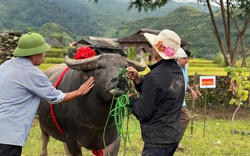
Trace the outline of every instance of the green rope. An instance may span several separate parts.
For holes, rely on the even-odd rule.
[[[135,154],[136,155],[137,155],[135,151],[132,146],[129,136],[128,127],[129,120],[129,116],[131,113],[130,109],[127,107],[130,103],[129,96],[128,98],[129,91],[127,91],[127,93],[122,95],[118,97],[114,109],[112,109],[115,98],[115,96],[116,92],[114,92],[112,100],[108,117],[104,128],[103,137],[104,146],[106,151],[109,155],[110,156],[110,154],[106,148],[105,137],[105,133],[108,121],[109,121],[109,117],[112,116],[114,117],[114,123],[115,121],[117,131],[124,141],[124,154],[125,156],[126,146],[126,142],[129,141],[130,145],[132,148]],[[126,74],[127,70],[125,68],[121,68],[116,80],[115,90],[116,90],[119,78],[122,77],[127,81],[128,81]],[[126,121],[127,123],[125,128],[124,129],[123,125],[125,122],[125,118],[126,116]]]
[[[128,96],[129,90],[127,93],[122,95],[118,97],[115,107],[112,111],[111,109],[110,115],[114,117],[114,119],[116,126],[117,131],[119,135],[120,135],[124,142],[124,151],[123,155],[125,156],[126,154],[126,143],[129,142],[131,148],[135,155],[137,156],[137,154],[131,143],[129,135],[130,134],[136,131],[136,127],[134,130],[135,131],[129,131],[129,127],[128,129],[130,119],[131,111],[127,106],[131,103],[130,102]],[[124,126],[125,124],[125,128]]]
[[[120,134],[125,141],[127,141],[125,135],[123,127],[123,124],[126,116],[129,116],[131,113],[129,109],[127,107],[130,103],[128,96],[129,90],[127,93],[122,95],[118,97],[115,107],[112,111],[111,109],[110,115],[114,117],[114,122],[115,120],[116,127],[118,134]]]

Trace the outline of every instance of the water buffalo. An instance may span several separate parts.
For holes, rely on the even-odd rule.
[[[95,79],[94,86],[89,93],[73,100],[67,103],[61,104],[53,105],[54,112],[57,122],[63,133],[60,133],[55,123],[52,119],[50,109],[50,105],[44,100],[41,101],[38,111],[40,125],[42,133],[43,146],[40,155],[43,156],[47,156],[47,146],[50,135],[56,139],[64,142],[67,155],[78,156],[82,156],[81,146],[91,150],[105,149],[110,152],[104,152],[104,155],[110,155],[115,156],[118,152],[120,141],[113,118],[109,118],[107,126],[105,126],[109,113],[114,91],[117,97],[118,96],[124,93],[128,90],[128,86],[127,81],[123,78],[119,79],[116,91],[115,90],[116,79],[121,68],[125,68],[128,66],[132,66],[139,71],[145,70],[145,65],[141,65],[140,63],[129,60],[118,54],[102,54],[91,58],[76,60],[70,60],[66,55],[66,64],[55,65],[46,70],[45,73],[49,78],[53,84],[57,81],[58,77],[67,66],[70,68],[65,74],[57,88],[65,92],[69,92],[78,89],[78,87],[86,81],[88,77],[93,76]],[[103,139],[104,126],[105,128],[105,143]]]

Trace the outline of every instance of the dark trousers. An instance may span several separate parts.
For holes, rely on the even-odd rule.
[[[142,152],[142,156],[173,156],[178,146],[178,142],[177,144],[172,146],[166,147],[145,147],[145,145]]]
[[[0,156],[21,156],[22,151],[22,147],[20,146],[10,145],[4,144],[0,144]]]
[[[184,135],[184,131],[185,132],[191,118],[187,108],[188,107],[184,106],[181,108],[181,121],[182,131],[182,135]]]

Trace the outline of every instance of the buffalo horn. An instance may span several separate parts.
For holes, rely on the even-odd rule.
[[[67,55],[66,54],[65,59],[66,63],[69,68],[79,70],[89,70],[94,69],[97,61],[98,61],[99,57],[100,56],[95,56],[90,58],[75,60],[74,61],[69,59]]]
[[[144,71],[145,70],[147,66],[144,60],[144,63],[142,60],[140,63],[135,61],[130,60],[126,58],[125,58],[129,65],[130,66],[134,67],[137,71]]]

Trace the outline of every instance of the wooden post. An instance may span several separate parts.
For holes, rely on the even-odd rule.
[[[192,98],[192,103],[191,110],[192,108],[191,115],[191,136],[193,136],[193,132],[194,122],[194,116],[195,104],[195,100],[196,99]],[[197,83],[197,71],[194,76],[193,86],[196,87]]]
[[[204,126],[203,133],[203,137],[205,137],[206,125],[206,112],[207,98],[207,87],[205,93],[205,98],[204,111]]]

